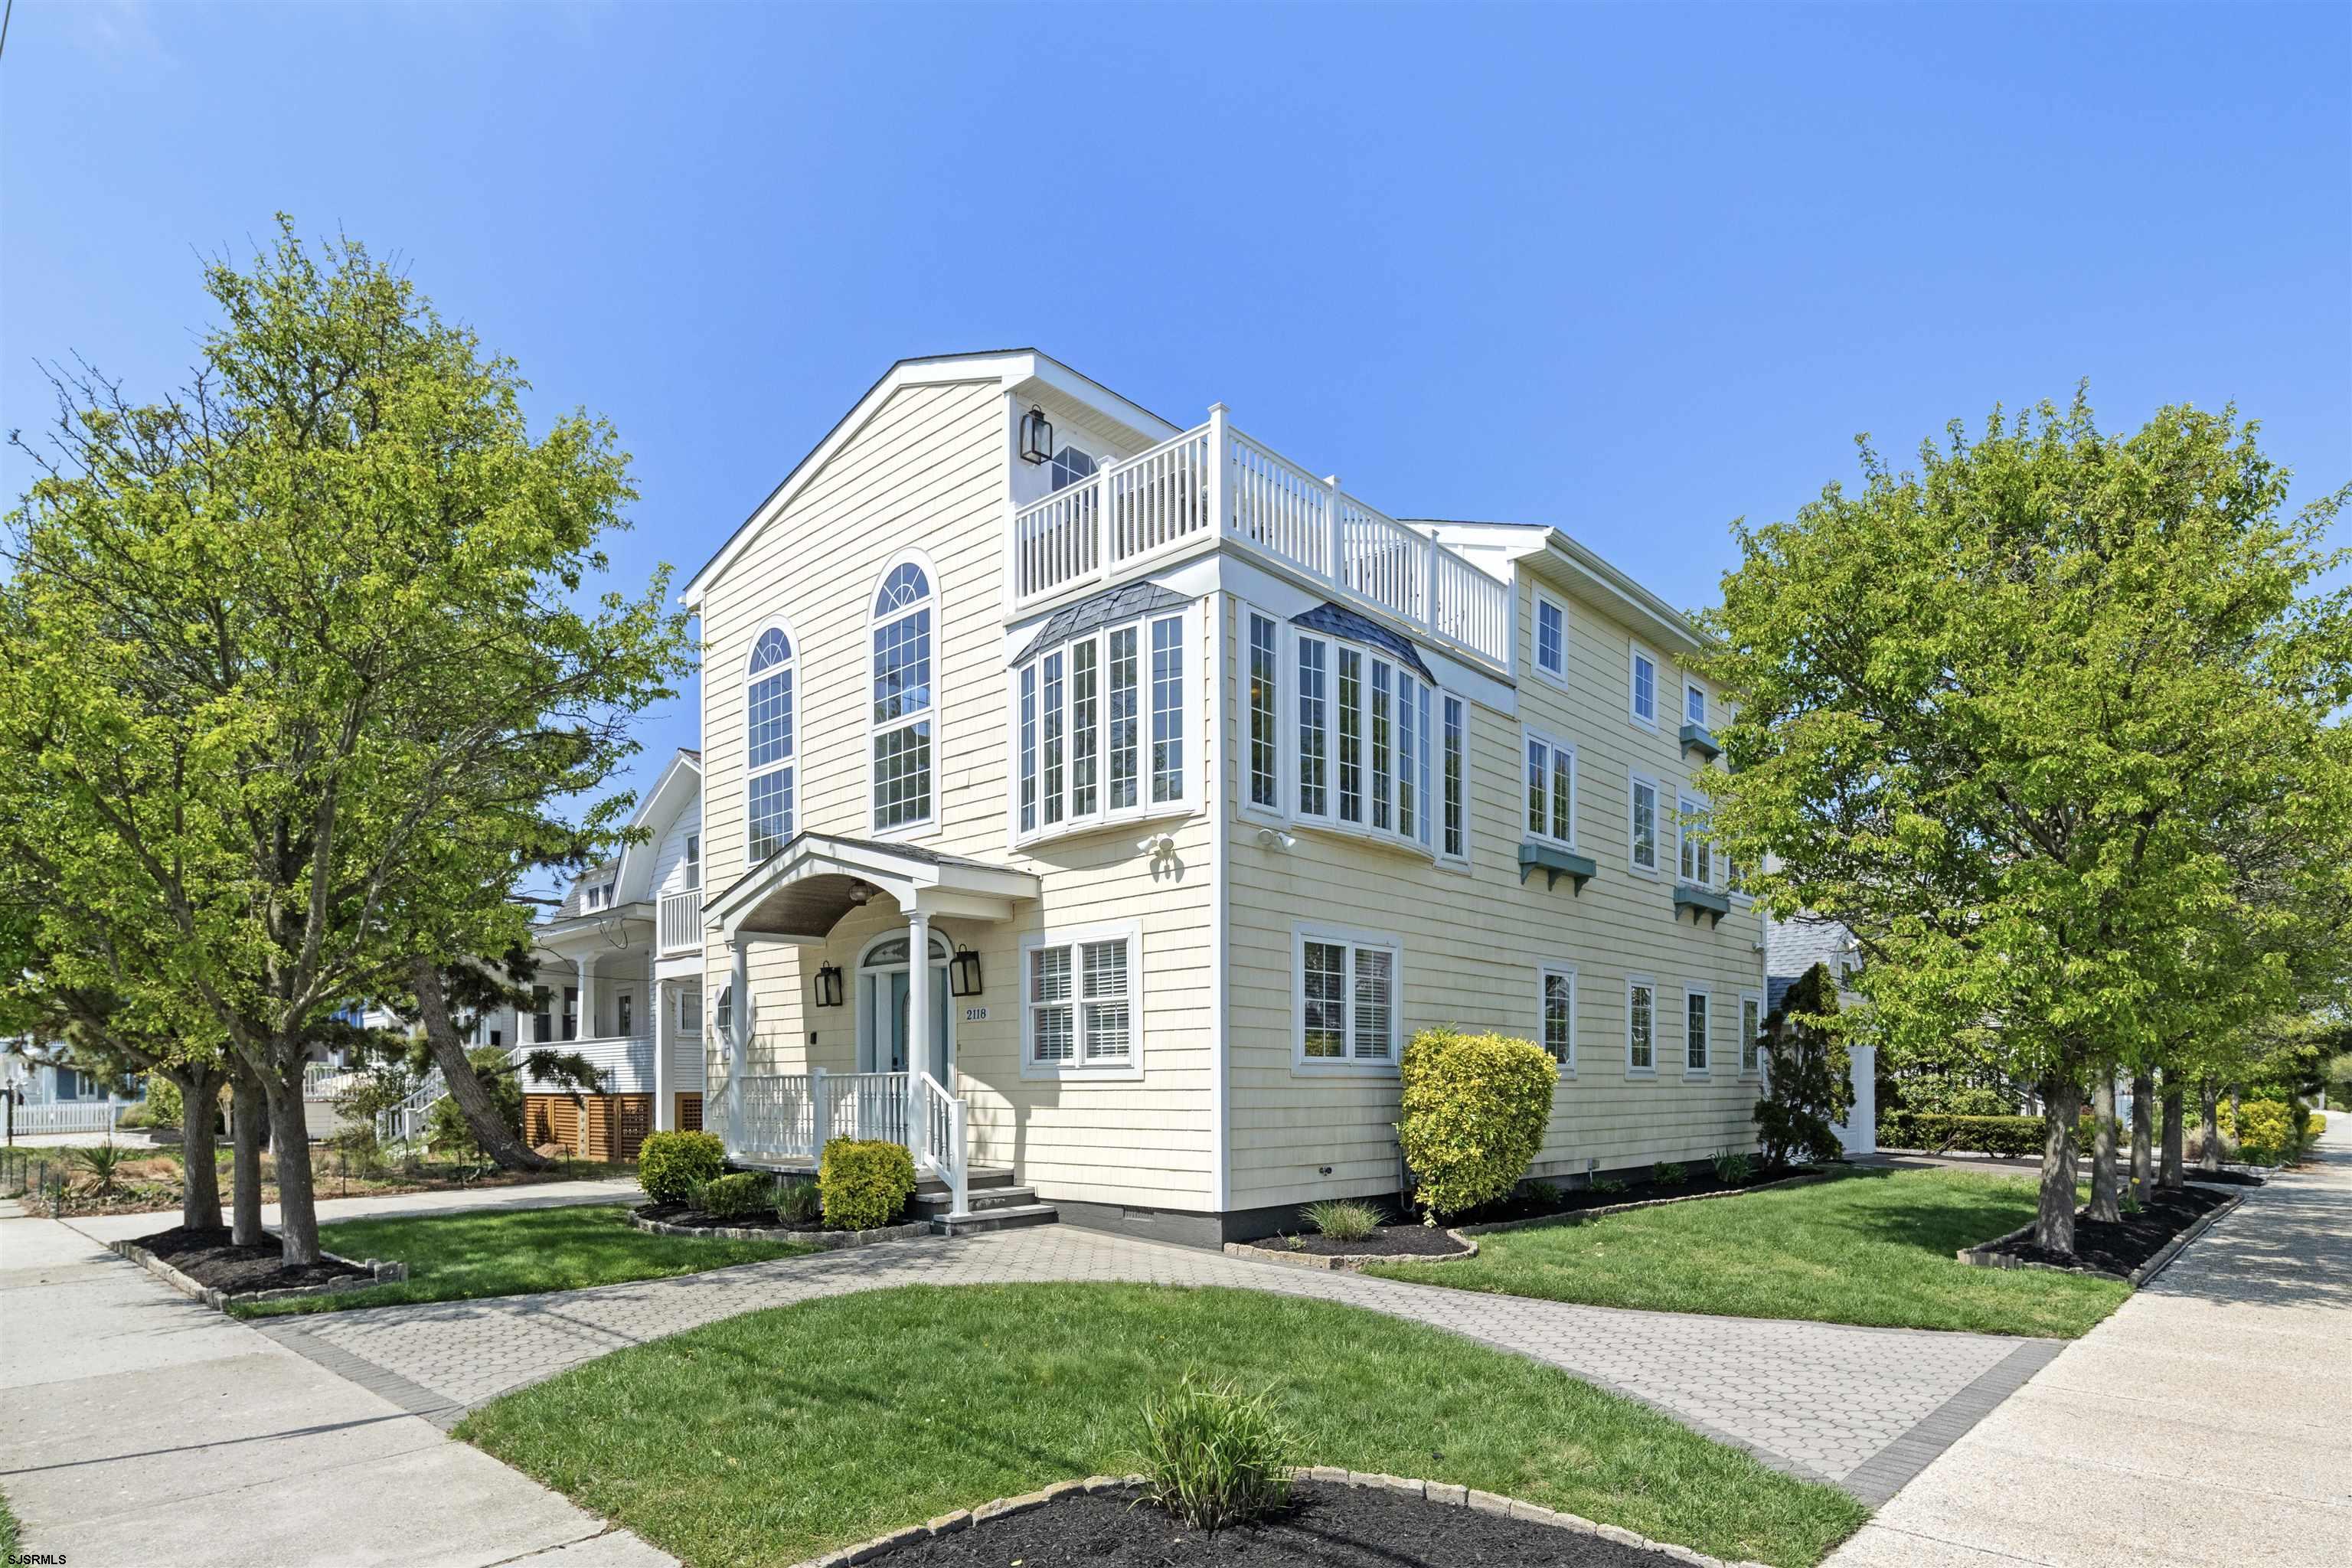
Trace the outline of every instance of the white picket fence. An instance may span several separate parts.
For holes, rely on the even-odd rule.
[[[121,1112],[136,1102],[110,1100],[93,1101],[58,1101],[15,1105],[7,1113],[9,1131],[13,1136],[112,1131]]]

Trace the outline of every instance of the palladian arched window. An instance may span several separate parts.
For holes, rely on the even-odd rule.
[[[871,773],[874,828],[878,831],[925,824],[934,818],[935,702],[933,647],[936,599],[930,576],[919,562],[908,558],[886,572],[872,608]]]
[[[756,865],[788,841],[793,834],[795,789],[793,647],[782,628],[770,626],[756,639],[748,665],[745,710],[748,862]]]

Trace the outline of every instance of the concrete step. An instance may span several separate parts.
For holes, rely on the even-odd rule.
[[[1027,1185],[982,1187],[975,1184],[969,1191],[969,1203],[974,1213],[1034,1205],[1036,1201],[1034,1188]],[[936,1193],[918,1192],[914,1201],[915,1209],[926,1217],[938,1218],[948,1213],[953,1201],[951,1193],[943,1188]]]
[[[949,1236],[971,1235],[1055,1223],[1059,1216],[1053,1205],[1032,1203],[1010,1207],[982,1210],[961,1219],[933,1218],[930,1223],[935,1234]]]
[[[1011,1167],[974,1166],[968,1172],[968,1184],[971,1192],[1010,1188],[1015,1184],[1015,1174]],[[950,1190],[947,1183],[934,1176],[920,1173],[918,1180],[917,1196],[946,1194]]]

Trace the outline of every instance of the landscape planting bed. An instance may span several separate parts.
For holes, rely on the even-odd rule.
[[[916,1220],[872,1229],[851,1231],[826,1228],[821,1220],[789,1221],[772,1208],[719,1219],[683,1204],[649,1204],[635,1209],[629,1222],[635,1229],[656,1235],[742,1241],[768,1240],[824,1249],[838,1249],[884,1241],[907,1239],[933,1234],[927,1221]]]
[[[325,1253],[318,1263],[293,1267],[284,1265],[278,1237],[266,1237],[264,1246],[236,1246],[230,1229],[175,1227],[148,1236],[111,1244],[113,1249],[194,1297],[223,1311],[232,1303],[271,1301],[356,1289],[407,1278],[405,1265],[373,1261],[361,1262]]]
[[[2087,1210],[2077,1212],[2074,1255],[2053,1254],[2033,1244],[2032,1225],[1958,1255],[1963,1262],[1995,1268],[2035,1268],[2106,1275],[2137,1284],[2195,1226],[2242,1200],[2238,1193],[2216,1187],[2191,1185],[2177,1190],[2159,1190],[2141,1213],[2125,1213],[2119,1222],[2099,1222],[2087,1218]]]

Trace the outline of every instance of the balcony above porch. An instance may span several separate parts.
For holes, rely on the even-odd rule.
[[[1514,642],[1512,587],[1422,531],[1391,518],[1231,426],[1220,404],[1207,423],[1136,455],[1107,463],[1096,472],[1013,512],[1010,546],[1014,614],[1023,614],[1192,555],[1225,550],[1249,558],[1500,673],[1509,673]]]

